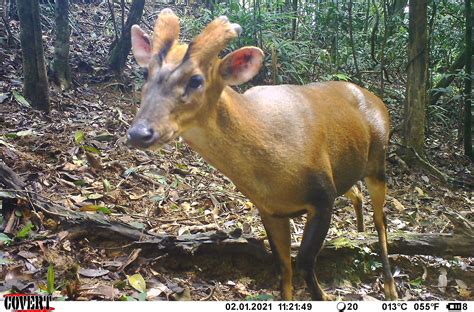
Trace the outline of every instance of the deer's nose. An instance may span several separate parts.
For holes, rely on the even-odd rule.
[[[146,148],[150,146],[157,140],[158,136],[157,134],[150,125],[144,122],[140,122],[133,125],[128,131],[127,137],[129,142],[133,147],[140,148]]]

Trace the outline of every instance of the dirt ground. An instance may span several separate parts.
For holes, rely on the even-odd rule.
[[[131,59],[122,80],[116,80],[107,71],[106,60],[111,37],[108,31],[106,5],[72,5],[72,20],[73,28],[71,54],[75,88],[64,93],[51,83],[52,112],[46,116],[21,103],[21,54],[18,41],[9,46],[2,40],[0,49],[0,159],[27,182],[36,193],[73,210],[99,214],[131,224],[148,232],[178,235],[215,230],[231,231],[240,228],[243,233],[262,238],[265,234],[255,207],[230,182],[179,139],[155,152],[133,150],[127,147],[124,137],[139,103],[140,71]],[[53,221],[40,215],[42,226],[28,230],[28,224],[35,216],[16,206],[17,216],[12,232],[15,238],[10,243],[0,242],[0,293],[11,290],[33,292],[48,289],[48,268],[53,267],[55,275],[55,295],[74,299],[135,300],[234,300],[279,298],[277,282],[271,262],[225,255],[197,255],[189,260],[141,254],[134,258],[126,248],[110,248],[96,241],[66,239],[64,229]],[[398,144],[392,144],[388,154],[388,197],[386,207],[389,232],[452,233],[453,225],[442,213],[449,209],[472,221],[474,217],[474,198],[472,190],[467,184],[454,187],[442,183],[425,171],[403,165],[396,153]],[[473,300],[474,258],[393,255],[391,259],[401,299],[408,300]],[[357,300],[383,299],[382,272],[378,256],[363,265],[339,259],[324,259],[318,269],[326,290],[340,299]],[[472,183],[473,166],[463,155],[452,126],[433,124],[428,134],[428,157],[431,163],[450,176]],[[355,216],[348,200],[339,198],[328,237],[332,238],[356,231]],[[396,99],[387,100],[395,127],[400,124],[399,118],[403,105]],[[292,243],[300,242],[304,222],[303,217],[292,221]],[[45,50],[49,63],[52,57],[53,32],[44,28]],[[296,281],[296,299],[309,299],[309,295],[301,281]],[[367,199],[364,211],[367,231],[375,232]],[[147,295],[140,294],[140,278],[146,282]],[[18,38],[18,21],[9,21],[14,34]],[[146,19],[152,24],[154,8],[148,7]],[[8,200],[0,203],[2,214],[8,209]],[[123,270],[117,270],[131,259],[134,260]],[[399,139],[396,131],[391,141],[397,143]],[[327,267],[333,262],[339,262],[338,268]],[[52,22],[47,14],[45,23]],[[0,195],[9,191],[0,189]]]

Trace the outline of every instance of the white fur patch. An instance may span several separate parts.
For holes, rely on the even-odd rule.
[[[384,118],[381,112],[375,107],[367,103],[366,99],[362,91],[356,86],[352,84],[348,84],[347,86],[356,98],[359,106],[359,109],[363,112],[366,117],[368,122],[374,129],[379,136],[383,139],[385,138],[385,134],[387,130],[384,122]]]

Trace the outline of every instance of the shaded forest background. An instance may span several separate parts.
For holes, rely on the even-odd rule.
[[[367,88],[382,98],[390,109],[393,131],[388,158],[389,193],[387,208],[389,229],[394,235],[407,232],[421,234],[472,235],[473,204],[472,127],[472,83],[470,77],[472,62],[472,1],[343,0],[283,1],[264,0],[167,3],[140,0],[126,1],[71,1],[41,2],[33,0],[3,1],[0,34],[0,163],[16,172],[20,180],[8,185],[5,171],[0,191],[2,226],[0,259],[1,291],[44,291],[70,299],[174,300],[253,299],[271,299],[277,283],[267,257],[258,258],[253,254],[227,259],[225,250],[210,250],[222,256],[218,261],[204,253],[177,260],[175,252],[162,246],[151,251],[128,236],[114,236],[94,222],[123,222],[139,232],[156,235],[176,235],[197,242],[200,234],[225,232],[263,239],[264,233],[254,206],[236,190],[235,186],[188,148],[180,139],[156,152],[131,151],[125,144],[125,133],[137,109],[143,74],[130,56],[130,27],[137,22],[149,33],[161,8],[172,7],[181,18],[183,40],[188,41],[216,16],[225,15],[245,29],[242,36],[231,44],[229,51],[247,45],[259,46],[266,54],[263,69],[244,89],[253,85],[290,83],[297,84],[329,80],[351,81]],[[472,254],[465,250],[446,251],[449,247],[441,250],[419,250],[395,256],[396,279],[403,299],[432,300],[471,299],[474,279]],[[322,279],[330,292],[344,299],[382,298],[381,265],[369,247],[353,246],[351,241],[359,239],[355,230],[355,218],[348,202],[342,198],[338,203],[330,235],[336,247],[357,251],[344,256],[330,254],[322,262]],[[74,222],[65,222],[64,211],[51,210],[44,202],[57,204],[69,211],[81,213]],[[305,217],[293,221],[293,244],[299,244]],[[367,232],[374,232],[369,210],[365,210]],[[305,299],[307,295],[302,284],[297,289],[297,298]],[[424,73],[424,79],[416,80],[413,75]]]

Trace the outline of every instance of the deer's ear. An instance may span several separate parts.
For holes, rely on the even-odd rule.
[[[219,70],[220,74],[227,85],[238,85],[247,82],[257,74],[260,69],[264,59],[264,55],[262,50],[256,47],[244,47],[225,56],[220,65]]]
[[[133,54],[139,66],[143,67],[147,67],[151,59],[152,52],[151,41],[148,35],[137,25],[133,25],[131,29],[131,38],[132,48]]]

